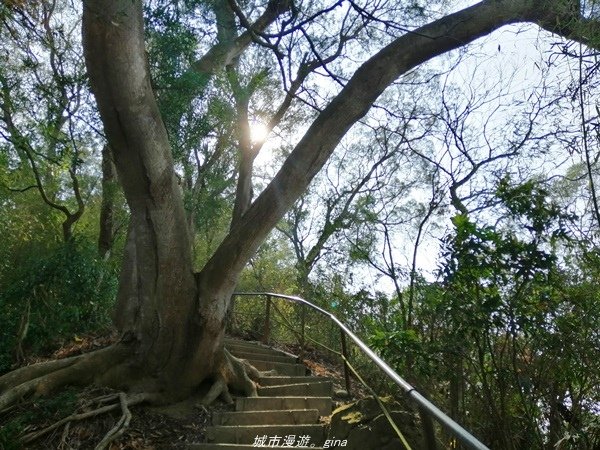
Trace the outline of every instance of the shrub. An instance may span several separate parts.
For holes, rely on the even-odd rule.
[[[28,352],[38,352],[76,334],[96,331],[109,325],[109,312],[112,308],[116,290],[116,272],[99,258],[94,243],[78,240],[72,242],[52,245],[31,244],[26,248],[20,248],[12,254],[11,269],[0,275],[0,320],[0,372],[6,371],[14,361],[15,348],[19,347]]]

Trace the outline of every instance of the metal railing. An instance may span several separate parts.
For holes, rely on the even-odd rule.
[[[271,320],[272,298],[279,298],[300,304],[303,308],[301,319],[302,324],[300,340],[303,349],[305,339],[304,330],[304,305],[316,311],[337,325],[340,329],[341,347],[341,353],[344,364],[344,374],[346,389],[350,393],[350,369],[346,341],[346,335],[355,343],[370,360],[374,363],[397,385],[404,391],[408,398],[417,404],[423,425],[427,444],[430,449],[435,449],[436,443],[431,419],[434,419],[459,442],[467,448],[477,450],[490,450],[482,443],[433,404],[398,374],[333,314],[299,297],[267,292],[235,292],[233,296],[266,296],[266,302],[263,333],[263,340],[267,340],[270,332]],[[398,431],[396,425],[391,422],[393,427]],[[385,415],[391,421],[389,414]],[[400,439],[404,442],[402,435]]]

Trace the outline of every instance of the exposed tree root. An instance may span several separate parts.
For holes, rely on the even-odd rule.
[[[226,381],[221,378],[217,378],[219,379],[215,380],[209,391],[206,395],[201,402],[202,405],[209,405],[215,401],[219,396],[225,403],[229,404],[233,403],[233,399],[230,394]]]
[[[209,391],[202,400],[202,405],[208,405],[215,401],[219,397],[228,404],[233,403],[233,399],[230,392],[230,388],[235,392],[251,397],[257,396],[256,382],[262,374],[246,361],[235,357],[224,348],[223,356],[217,363],[213,378],[214,382]]]
[[[175,394],[155,378],[132,365],[132,349],[123,344],[116,344],[107,348],[86,354],[60,360],[36,364],[18,369],[0,377],[0,411],[10,410],[15,404],[26,399],[39,397],[67,385],[90,385],[94,384],[120,390],[128,390],[129,394],[123,392],[99,396],[83,405],[84,412],[73,414],[41,430],[28,433],[20,439],[22,444],[27,444],[64,426],[60,446],[65,446],[72,422],[79,421],[120,409],[121,417],[95,448],[101,450],[108,448],[112,442],[120,437],[128,427],[132,416],[129,407],[144,402],[165,403],[185,394],[179,392]],[[220,397],[227,403],[233,403],[233,395],[257,396],[257,382],[260,376],[264,375],[246,361],[233,356],[224,348],[222,353],[217,357],[212,374],[213,385],[202,400],[201,405],[208,405]],[[204,375],[198,374],[198,385],[203,381]],[[194,389],[194,386],[187,386],[182,389]],[[170,380],[176,387],[178,380]]]
[[[131,413],[128,407],[129,403],[128,399],[124,393],[120,393],[119,397],[122,413],[122,415],[120,419],[111,430],[110,429],[100,443],[96,446],[95,450],[103,450],[108,447],[110,443],[122,435],[129,425],[131,418]]]
[[[1,393],[9,388],[35,378],[41,377],[49,373],[71,366],[80,360],[83,355],[79,355],[72,357],[58,360],[39,363],[23,367],[10,372],[0,377],[0,393]]]
[[[66,424],[68,426],[71,422],[84,420],[93,417],[121,408],[122,412],[122,416],[115,426],[109,431],[95,449],[100,450],[105,449],[112,441],[121,436],[128,426],[131,419],[131,413],[128,407],[147,401],[151,401],[155,394],[141,393],[128,396],[124,393],[120,393],[112,396],[114,398],[119,398],[119,402],[97,408],[93,410],[82,413],[70,415],[41,430],[27,434],[20,439],[22,444],[26,444],[34,441],[58,428]],[[68,431],[67,427],[63,433],[63,441]]]
[[[123,346],[115,345],[91,353],[61,360],[40,363],[18,369],[0,377],[0,411],[5,409],[25,398],[42,396],[60,387],[67,385],[90,385],[101,377],[106,378],[110,376],[111,371],[125,360],[130,352]]]
[[[149,388],[148,379],[141,380],[128,363],[131,356],[131,349],[124,345],[117,344],[101,350],[61,360],[39,363],[21,368],[0,377],[0,411],[3,411],[22,400],[42,396],[66,385],[88,385],[95,384],[125,391],[135,386],[138,392],[158,392],[160,384]],[[248,396],[257,396],[256,382],[262,374],[246,361],[232,356],[225,348],[217,359],[212,377],[214,383],[201,403],[207,405],[220,397],[229,404],[233,401],[230,390],[237,394]],[[117,400],[117,396],[113,394],[96,401],[107,403]],[[156,403],[168,401],[168,396],[161,400],[159,394],[155,396]],[[141,381],[144,381],[146,385],[140,388]],[[115,409],[113,404],[109,410]],[[198,385],[203,380],[199,378]]]
[[[62,450],[64,448],[69,448],[67,442],[68,434],[69,436],[71,422],[67,422],[65,426],[63,432],[61,436],[61,440],[58,446],[58,450]]]

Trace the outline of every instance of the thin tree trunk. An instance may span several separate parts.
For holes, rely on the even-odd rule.
[[[105,145],[102,150],[102,199],[100,217],[98,247],[99,253],[102,258],[107,258],[110,254],[113,244],[114,222],[115,195],[116,185],[116,171],[109,146]]]

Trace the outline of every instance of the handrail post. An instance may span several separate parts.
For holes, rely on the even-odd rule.
[[[426,450],[437,450],[437,443],[435,435],[435,431],[433,421],[431,417],[422,407],[418,407],[420,417],[421,421],[425,446]]]
[[[268,343],[270,336],[270,326],[271,304],[271,296],[267,294],[266,298],[265,315],[265,320],[262,341],[264,344]]]
[[[300,358],[303,358],[305,353],[305,329],[306,313],[306,309],[304,304],[300,304],[301,312],[301,332],[300,353]]]
[[[341,342],[341,346],[342,354],[344,358],[344,374],[346,391],[350,396],[351,389],[349,369],[347,361],[348,355],[346,343],[346,337],[344,331],[340,328]]]

